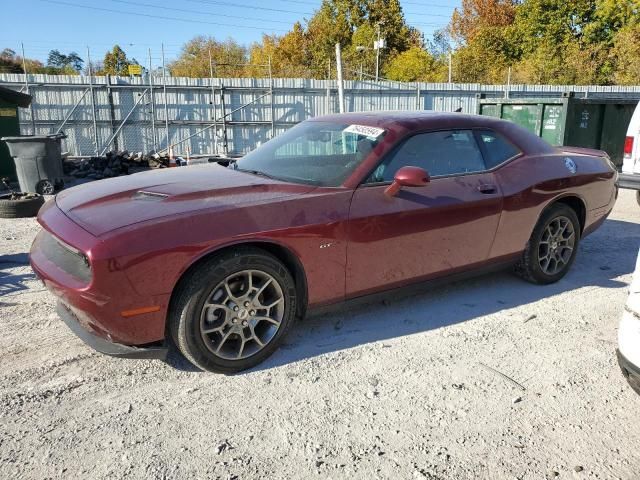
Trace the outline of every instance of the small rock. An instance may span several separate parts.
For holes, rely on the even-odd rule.
[[[522,397],[516,397],[512,399],[512,403],[514,404],[518,403],[522,401]]]
[[[585,469],[582,466],[578,465],[579,466],[575,466],[574,469],[575,472],[581,472]]]
[[[219,455],[225,451],[231,449],[231,446],[227,440],[226,440],[218,444],[215,448],[215,452],[218,456]]]
[[[464,388],[464,384],[454,384],[456,383],[452,384],[452,387],[457,390],[463,390]]]
[[[133,404],[129,403],[126,408],[126,410],[125,410],[127,414],[128,414],[132,412],[132,405]]]

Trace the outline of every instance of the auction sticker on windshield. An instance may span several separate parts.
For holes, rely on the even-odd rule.
[[[344,132],[357,134],[362,135],[374,140],[381,136],[386,130],[380,128],[360,125],[355,125],[351,125],[344,129]]]

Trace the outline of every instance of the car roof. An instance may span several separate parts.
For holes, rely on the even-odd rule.
[[[542,154],[555,152],[555,148],[539,137],[525,129],[511,122],[488,116],[475,115],[453,112],[425,111],[371,111],[366,112],[335,114],[312,118],[308,121],[320,121],[337,122],[345,124],[359,124],[391,129],[399,127],[408,132],[422,130],[480,128],[488,128],[496,131],[505,136],[527,154]]]

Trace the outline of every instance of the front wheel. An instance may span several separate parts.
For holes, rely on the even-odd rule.
[[[173,341],[183,355],[200,369],[220,373],[233,373],[253,367],[263,361],[275,351],[294,321],[297,301],[295,285],[290,272],[277,258],[262,250],[251,248],[239,248],[234,251],[215,256],[198,266],[181,283],[170,308],[169,329]]]
[[[522,258],[516,267],[516,272],[525,279],[533,283],[547,284],[556,282],[566,275],[575,258],[580,239],[580,223],[574,210],[565,204],[555,204],[544,212],[534,230],[523,254]]]

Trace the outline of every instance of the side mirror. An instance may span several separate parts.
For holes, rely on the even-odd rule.
[[[427,185],[430,180],[428,173],[422,168],[410,166],[406,166],[399,169],[395,174],[393,183],[383,192],[388,196],[396,196],[402,187],[419,187]]]

